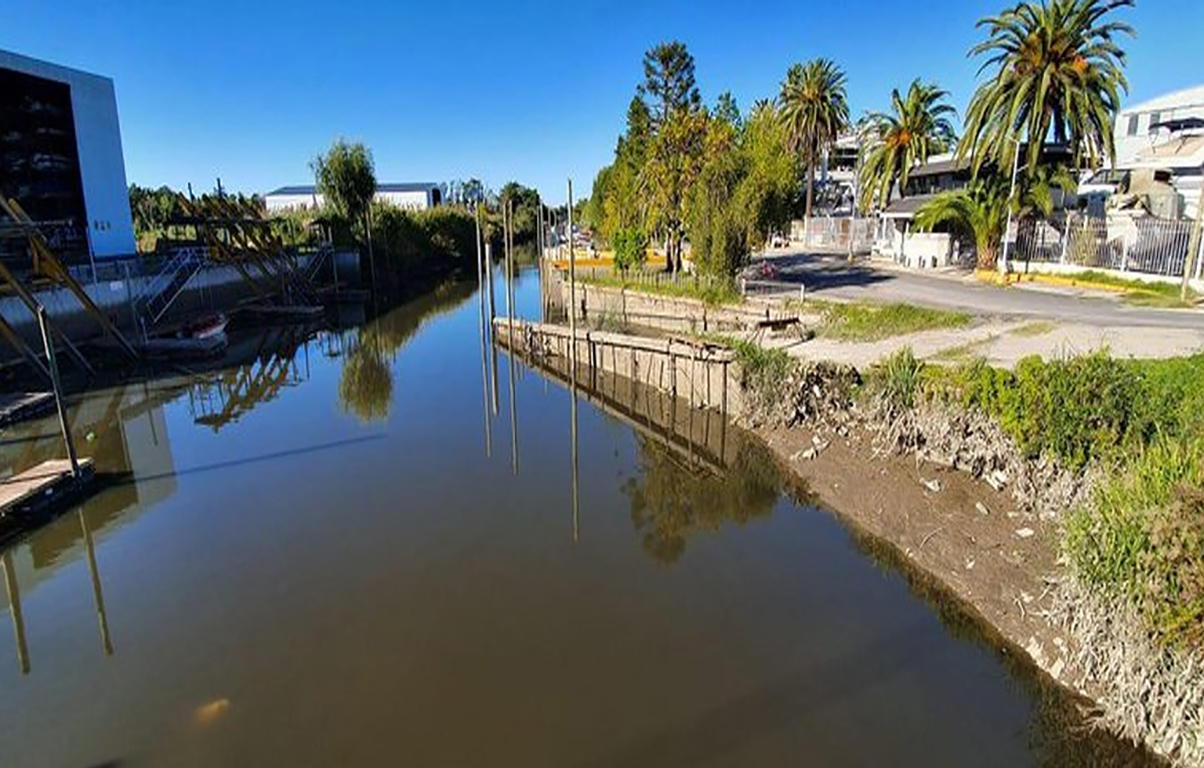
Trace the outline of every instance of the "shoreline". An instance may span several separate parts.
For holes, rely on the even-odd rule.
[[[994,483],[938,455],[925,459],[916,449],[889,450],[877,444],[885,435],[878,424],[828,392],[822,364],[812,378],[789,384],[806,392],[808,418],[773,418],[760,425],[752,412],[757,398],[733,371],[736,408],[728,417],[768,447],[782,471],[811,489],[821,502],[820,507],[888,551],[897,562],[930,583],[972,621],[1004,657],[1020,660],[1040,681],[1061,691],[1094,725],[1170,764],[1189,765],[1182,733],[1173,729],[1169,747],[1166,722],[1125,727],[1116,703],[1127,699],[1122,683],[1105,674],[1093,678],[1083,659],[1099,650],[1093,646],[1084,654],[1075,639],[1074,622],[1066,615],[1067,597],[1077,587],[1067,565],[1060,561],[1061,526],[1066,509],[1054,502],[1052,510],[1027,497],[1030,491],[1057,491],[1033,464],[1009,456],[1008,467],[1023,466],[1030,477],[1009,477],[1004,484]],[[658,377],[635,373],[656,370],[651,353],[640,350],[626,359],[579,357],[584,370],[593,361],[604,373],[632,379],[666,392]],[[525,326],[518,354],[543,364],[564,356],[564,341],[549,345],[544,326]],[[578,343],[590,347],[597,332],[579,328]],[[1118,642],[1118,648],[1102,651],[1103,656],[1123,657],[1132,650]],[[774,404],[794,398],[793,390],[783,388]],[[822,417],[835,410],[838,423]],[[1146,711],[1140,721],[1157,719]],[[1015,497],[1025,490],[1023,503]]]

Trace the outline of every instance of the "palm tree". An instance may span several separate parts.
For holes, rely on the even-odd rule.
[[[940,194],[920,208],[916,213],[915,222],[920,231],[930,231],[940,225],[946,225],[970,235],[975,243],[977,266],[981,269],[994,269],[1006,226],[1009,201],[1009,191],[1006,182],[996,175],[974,181],[966,188]]]
[[[889,204],[893,186],[897,180],[902,197],[911,172],[916,166],[926,163],[930,154],[947,151],[957,140],[950,117],[957,111],[946,102],[948,92],[932,84],[926,84],[917,79],[912,82],[904,98],[896,88],[892,93],[892,113],[872,113],[867,117],[873,143],[866,156],[862,171],[861,184],[865,201],[872,201],[875,196],[883,207]]]
[[[1077,166],[1084,161],[1097,166],[1103,157],[1114,160],[1113,120],[1128,85],[1123,73],[1126,57],[1115,38],[1134,33],[1129,24],[1105,20],[1115,9],[1134,5],[1134,0],[1026,0],[996,16],[983,19],[977,25],[988,29],[988,38],[970,50],[971,56],[989,55],[979,71],[995,70],[976,92],[967,111],[966,139],[959,148],[959,156],[973,155],[975,172],[986,162],[1003,169],[1012,166],[1016,142],[1027,141],[1026,168],[1031,171],[1037,167],[1044,142],[1051,136],[1055,143],[1069,144]]]
[[[849,113],[846,91],[846,75],[835,63],[819,57],[804,64],[795,64],[791,66],[781,87],[782,118],[786,126],[791,151],[802,155],[807,177],[805,218],[809,221],[812,209],[814,168],[823,151],[831,147],[849,124]]]

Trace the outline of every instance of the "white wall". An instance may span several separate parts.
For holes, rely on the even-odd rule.
[[[306,210],[324,205],[324,197],[320,194],[309,195],[281,194],[267,194],[265,198],[265,206],[268,213],[292,210]],[[378,191],[373,199],[379,202],[386,202],[404,210],[425,210],[431,207],[431,191],[414,191],[400,192]]]
[[[94,254],[97,258],[130,255],[136,251],[114,86],[110,79],[0,50],[0,66],[46,79],[67,84],[70,88],[89,238]]]
[[[1123,168],[1131,164],[1139,153],[1168,140],[1168,135],[1164,130],[1151,137],[1149,129],[1156,112],[1158,122],[1195,117],[1204,119],[1204,86],[1198,86],[1127,107],[1119,113],[1114,128],[1114,133],[1117,155],[1117,166]],[[1130,135],[1130,131],[1135,116],[1135,135]]]

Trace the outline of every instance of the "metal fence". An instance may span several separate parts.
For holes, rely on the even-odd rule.
[[[1109,217],[1091,216],[1079,211],[1049,219],[1025,219],[1018,224],[1013,260],[1019,261],[1054,264],[1172,277],[1182,277],[1187,264],[1193,221],[1173,220],[1150,217],[1113,216]],[[1204,266],[1201,259],[1195,259],[1192,278],[1200,279]]]
[[[791,224],[791,241],[809,248],[821,248],[848,251],[852,239],[852,250],[856,253],[868,253],[873,245],[875,234],[875,220],[866,218],[835,217],[823,216],[812,218],[808,223],[798,219]]]

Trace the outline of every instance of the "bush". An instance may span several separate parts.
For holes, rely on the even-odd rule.
[[[1154,629],[1170,641],[1189,639],[1198,644],[1204,637],[1204,528],[1204,461],[1204,438],[1159,439],[1132,457],[1125,473],[1112,476],[1097,488],[1091,504],[1074,512],[1067,520],[1064,547],[1071,563],[1086,582],[1125,595],[1136,604]]]
[[[614,260],[614,267],[621,273],[626,273],[632,269],[641,269],[647,261],[647,238],[643,232],[637,229],[621,229],[612,236],[611,243],[615,253]]]
[[[925,368],[924,363],[915,357],[911,347],[904,347],[873,367],[867,378],[867,391],[872,395],[877,396],[889,416],[896,416],[916,405],[921,388],[921,381]]]
[[[1071,468],[1080,469],[1094,459],[1109,461],[1126,452],[1147,445],[1160,434],[1171,437],[1204,433],[1204,393],[1197,383],[1204,374],[1204,356],[1166,361],[1118,361],[1102,351],[1087,356],[1047,362],[1037,357],[1022,359],[1013,372],[995,370],[979,360],[951,370],[932,369],[926,376],[925,391],[930,398],[974,408],[994,418],[1030,459],[1049,454]]]

